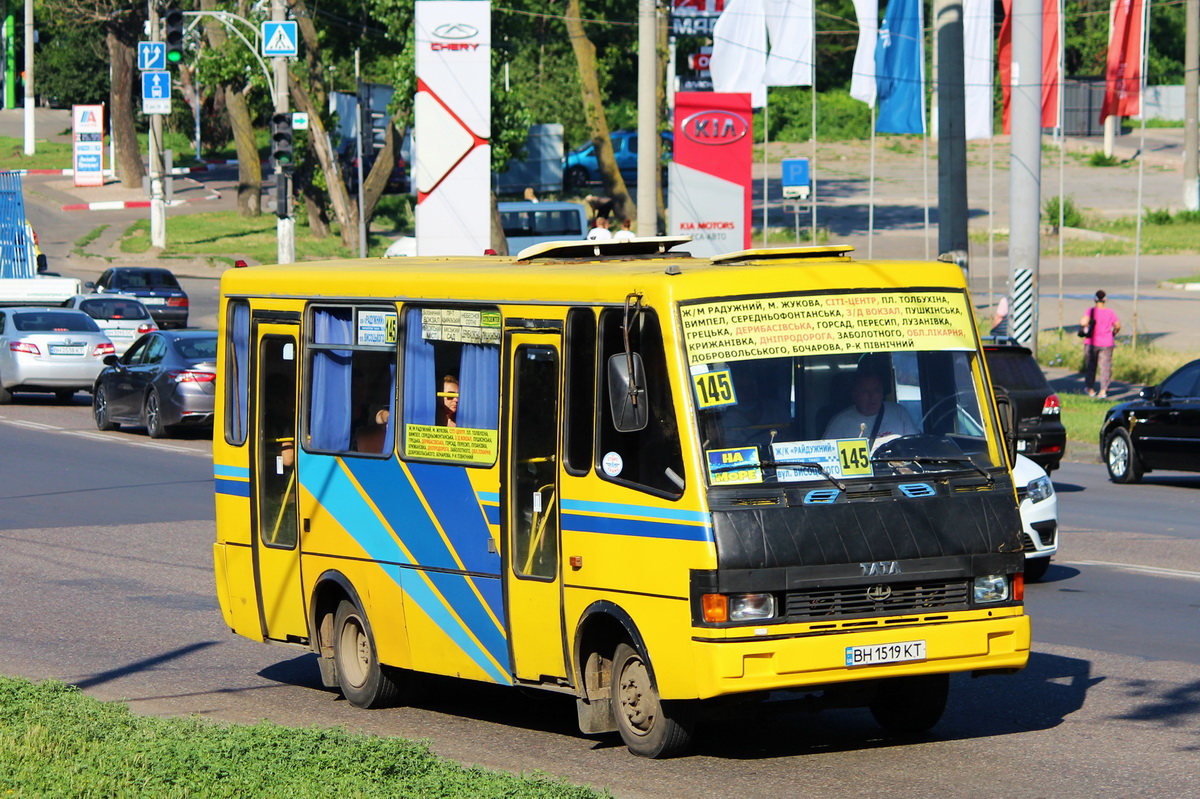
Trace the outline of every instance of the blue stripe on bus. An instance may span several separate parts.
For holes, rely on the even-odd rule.
[[[639,505],[581,500],[563,498],[562,503],[563,511],[577,511],[585,513],[596,513],[627,517],[637,517],[668,520],[682,522],[694,522],[706,524],[710,521],[710,513],[687,509],[659,508]]]
[[[488,525],[489,521],[478,502],[474,500],[475,492],[465,467],[459,466],[410,463],[408,469],[468,572],[500,574],[500,558],[498,552],[488,552],[487,542],[492,537]]]
[[[219,464],[214,464],[214,475],[217,477],[238,478],[249,481],[250,471],[248,467]]]
[[[708,542],[712,540],[711,527],[699,526],[647,521],[627,518],[604,517],[570,513],[564,513],[561,522],[564,531],[573,531],[679,540]]]
[[[214,480],[215,486],[214,485],[215,493],[246,498],[250,497],[250,485],[248,481],[242,480],[233,480],[223,479],[218,477]]]

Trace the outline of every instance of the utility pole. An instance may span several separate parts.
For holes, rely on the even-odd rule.
[[[637,236],[642,237],[656,236],[657,232],[657,209],[656,196],[657,174],[659,167],[659,137],[657,129],[657,33],[656,7],[655,0],[638,0],[638,102],[637,125],[639,146],[637,162],[637,172],[638,182],[636,196],[637,214]]]
[[[162,151],[163,147],[163,116],[157,113],[149,115],[150,134],[149,141],[150,216],[151,246],[164,249],[167,245],[166,226],[166,203],[163,178],[164,174]],[[154,42],[163,41],[159,9],[155,0],[148,0],[148,17],[150,25],[150,40]]]
[[[1200,163],[1198,126],[1200,122],[1200,98],[1197,93],[1200,88],[1200,0],[1186,0],[1185,56],[1185,123],[1184,156],[1183,205],[1186,210],[1200,210]]]
[[[965,125],[964,48],[964,25],[962,0],[934,0],[937,62],[938,152],[938,229],[940,254],[952,253],[963,260],[962,266],[966,269],[965,255],[968,251],[968,212]]]
[[[1036,348],[1039,261],[1040,255],[1041,86],[1042,82],[1042,0],[1012,0],[1012,84],[1010,111],[1011,124],[1009,289],[1013,296],[1010,305],[1010,334],[1022,344]]]
[[[290,208],[291,194],[291,182],[290,169],[276,159],[275,168],[275,176],[277,183],[277,202],[284,204],[277,211],[277,262],[283,264],[295,262],[294,230],[295,222]],[[275,90],[274,109],[276,115],[290,114],[288,57],[278,56],[273,58],[273,66]],[[271,19],[275,22],[286,22],[286,6],[284,0],[271,0]]]
[[[26,0],[24,11],[24,36],[25,40],[24,77],[24,155],[31,155],[35,153],[35,140],[34,115],[35,107],[34,84],[34,27],[33,4],[32,0]]]

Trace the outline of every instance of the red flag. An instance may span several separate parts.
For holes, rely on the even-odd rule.
[[[1045,129],[1059,126],[1059,103],[1058,96],[1060,81],[1059,66],[1060,62],[1059,17],[1061,0],[1043,0],[1041,126]],[[1003,100],[1002,129],[1005,134],[1010,133],[1011,70],[1011,36],[1012,0],[1003,0],[1004,17],[999,35],[998,58]]]
[[[1134,116],[1140,113],[1143,30],[1143,0],[1116,0],[1112,8],[1106,75],[1106,89],[1100,115],[1101,123],[1110,115],[1123,117]]]

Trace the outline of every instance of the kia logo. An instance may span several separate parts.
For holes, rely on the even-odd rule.
[[[456,40],[473,38],[479,34],[479,30],[472,26],[460,23],[447,23],[434,28],[433,35],[439,38],[444,39]]]
[[[737,141],[749,134],[749,125],[743,117],[729,111],[709,110],[696,113],[686,118],[682,124],[683,135],[690,140],[699,144],[710,145],[726,145]]]

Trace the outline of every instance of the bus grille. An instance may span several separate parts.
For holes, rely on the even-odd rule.
[[[788,592],[786,596],[786,614],[789,621],[824,618],[936,611],[967,608],[968,602],[968,584],[963,581],[939,581],[922,583],[861,585],[850,587]]]

